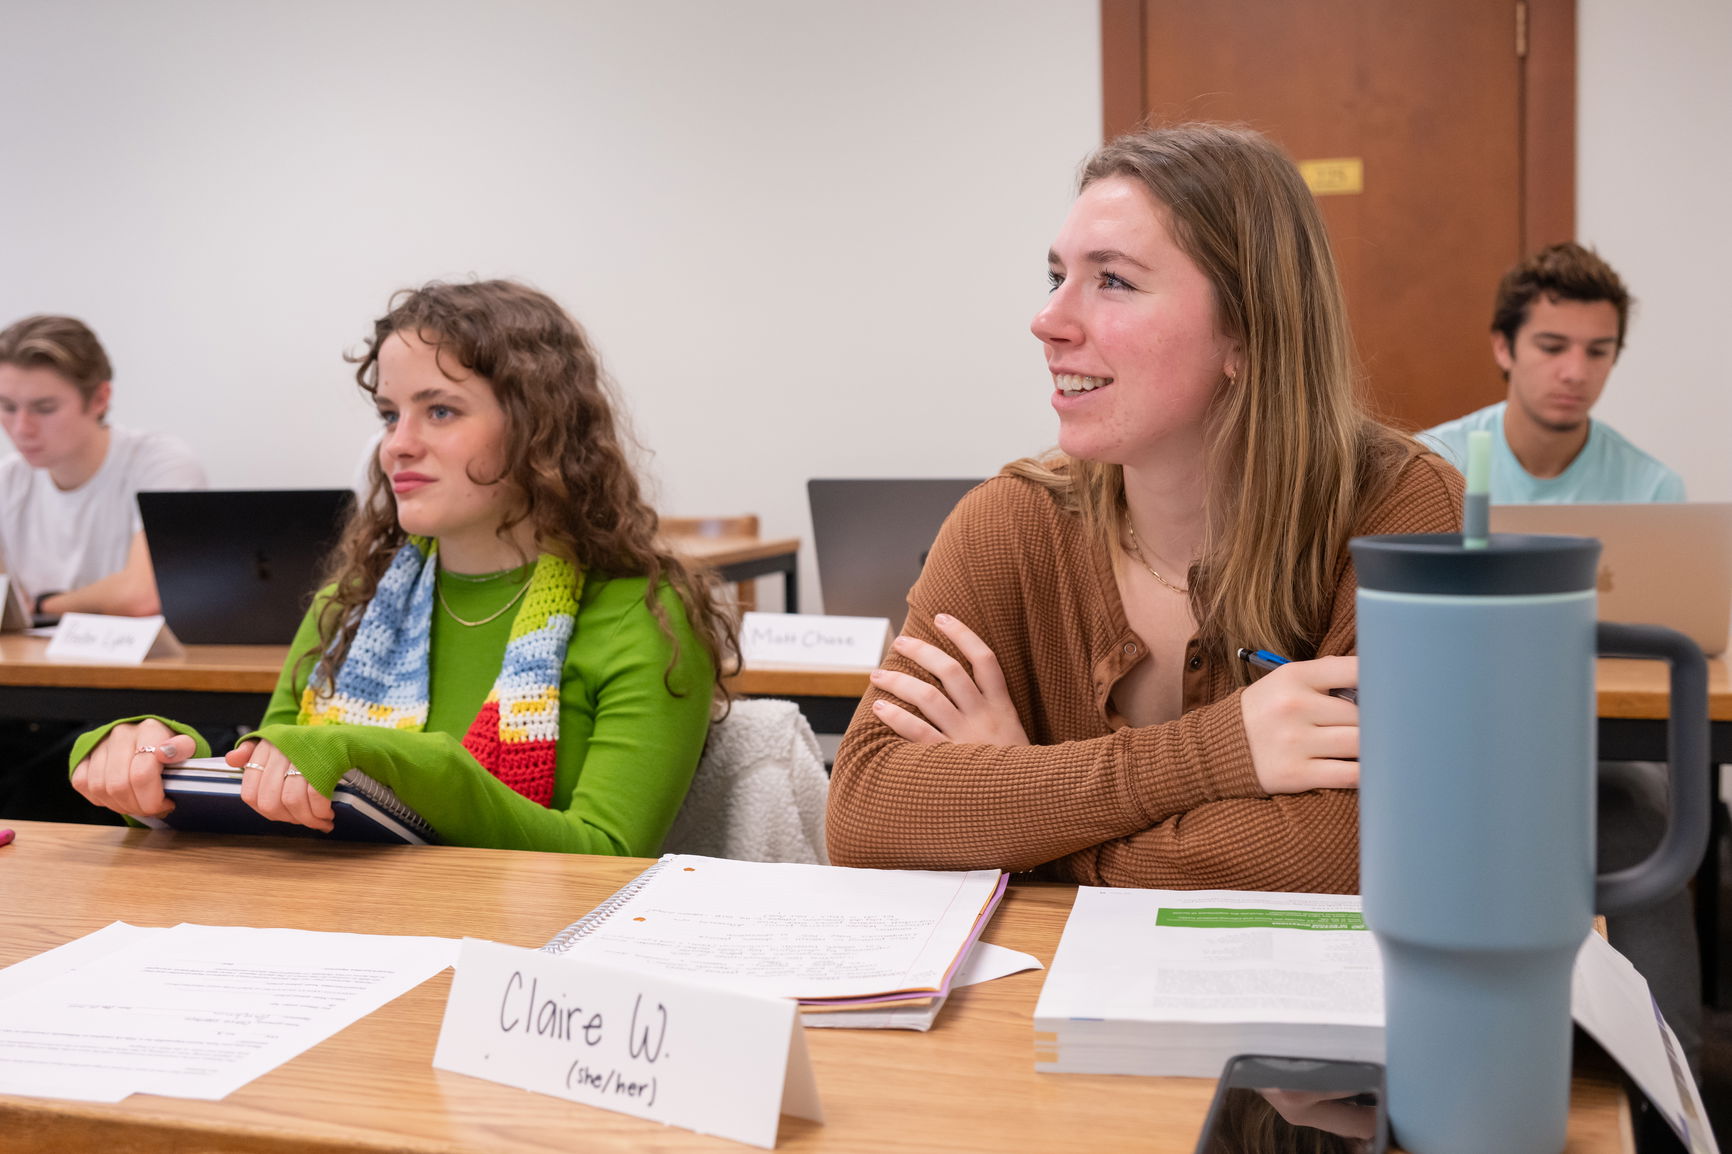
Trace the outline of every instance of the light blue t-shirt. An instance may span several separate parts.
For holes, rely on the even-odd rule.
[[[1507,402],[1500,402],[1423,432],[1417,435],[1465,472],[1468,434],[1482,429],[1492,433],[1491,500],[1495,504],[1684,502],[1684,483],[1679,475],[1603,423],[1590,418],[1590,434],[1580,453],[1559,476],[1545,479],[1535,477],[1524,469],[1509,447],[1502,423]]]

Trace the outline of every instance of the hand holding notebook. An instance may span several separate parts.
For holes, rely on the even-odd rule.
[[[266,834],[274,836],[327,837],[339,840],[390,843],[425,844],[439,841],[433,828],[400,801],[390,789],[355,768],[342,778],[331,798],[334,827],[328,834],[306,826],[269,820],[241,799],[243,769],[228,765],[223,758],[197,758],[163,768],[163,791],[174,804],[173,811],[159,818],[140,818],[150,827],[205,832]]]

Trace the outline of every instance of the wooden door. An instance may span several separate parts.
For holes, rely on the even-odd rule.
[[[1106,126],[1109,137],[1146,119],[1155,124],[1194,119],[1247,123],[1273,137],[1298,161],[1348,161],[1320,168],[1312,182],[1331,234],[1372,404],[1387,420],[1412,430],[1450,419],[1501,398],[1505,389],[1488,347],[1492,303],[1498,279],[1523,253],[1574,235],[1574,1],[1562,0],[1102,0]],[[1350,189],[1331,193],[1326,185],[1344,178]],[[1350,190],[1356,161],[1361,188]]]

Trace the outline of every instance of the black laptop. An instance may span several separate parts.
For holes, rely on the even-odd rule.
[[[907,614],[906,595],[918,576],[943,521],[961,497],[979,483],[981,479],[812,479],[807,482],[818,572],[826,614],[890,618],[892,628],[900,628]]]
[[[189,644],[289,644],[317,588],[324,559],[336,543],[353,501],[348,489],[313,490],[145,491],[137,496],[164,617],[179,641]]]

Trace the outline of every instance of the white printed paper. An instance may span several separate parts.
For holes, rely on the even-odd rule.
[[[651,881],[569,948],[568,956],[747,992],[793,998],[845,998],[938,991],[958,960],[1000,883],[1000,871],[896,871],[793,864],[742,863],[694,855],[673,855],[665,859]]]
[[[62,616],[52,638],[44,652],[49,660],[88,661],[115,664],[139,664],[148,657],[175,656],[185,652],[167,628],[163,616],[128,617],[68,612]]]
[[[877,618],[748,612],[743,615],[740,631],[740,651],[744,666],[779,665],[830,667],[871,671],[877,668],[883,657],[892,626],[887,618]]]
[[[436,1067],[767,1148],[774,1148],[781,1113],[823,1121],[815,1083],[794,1003],[784,999],[717,989],[526,949],[470,939],[464,942],[433,1062]]]
[[[133,1092],[218,1100],[376,1009],[451,964],[459,943],[448,939],[184,925],[166,930],[102,931],[128,947],[99,953],[89,948],[59,954],[57,974],[34,966],[0,1003],[0,1093],[112,1099]]]
[[[1597,934],[1589,934],[1578,953],[1572,979],[1572,1013],[1576,1022],[1616,1059],[1678,1135],[1689,1154],[1718,1154],[1719,1149],[1696,1085],[1672,1028],[1663,1020],[1646,981],[1627,959]]]
[[[821,1012],[802,1012],[802,1025],[810,1028],[910,1029],[924,1032],[931,1029],[947,998],[939,997],[924,1005],[909,1005],[880,1008],[869,1007]],[[977,942],[951,981],[951,989],[992,980],[1027,970],[1043,968],[1041,962],[1031,955],[984,942]]]

